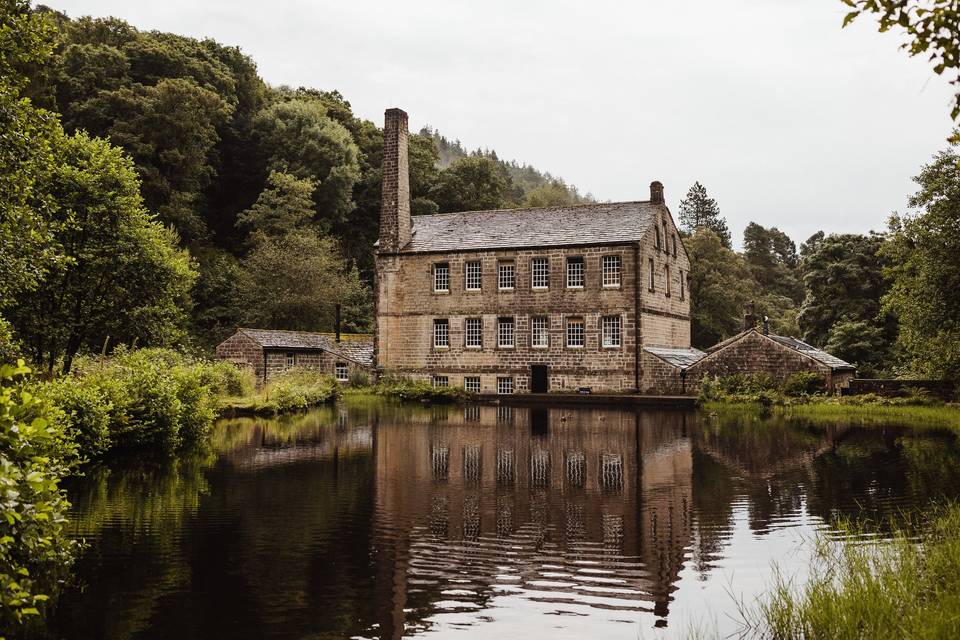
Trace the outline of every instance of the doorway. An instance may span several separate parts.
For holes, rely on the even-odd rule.
[[[531,393],[546,393],[549,391],[548,376],[548,367],[544,364],[531,364]]]

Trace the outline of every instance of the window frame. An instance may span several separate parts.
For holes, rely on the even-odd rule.
[[[500,260],[497,264],[497,291],[514,291],[516,287],[516,265],[514,260]],[[503,286],[505,269],[509,268],[511,286]]]
[[[467,292],[475,292],[482,291],[482,261],[478,260],[471,260],[464,263],[464,290]],[[476,287],[471,287],[471,275],[476,275],[477,285]],[[472,267],[476,267],[476,274],[471,274]]]
[[[672,255],[675,259],[677,256],[677,238],[676,233],[671,233],[672,241]]]
[[[655,247],[658,251],[662,250],[661,239],[661,235],[660,228],[659,224],[654,224],[655,232]]]
[[[515,390],[514,379],[512,376],[497,376],[497,395],[509,395],[513,394]],[[510,390],[503,390],[507,385]]]
[[[432,343],[434,349],[438,349],[445,350],[450,348],[450,326],[449,319],[435,318],[433,321],[433,336]],[[442,334],[445,339],[445,344],[439,344],[438,339]],[[445,331],[440,331],[440,327],[445,327]]]
[[[584,349],[586,346],[586,330],[585,319],[579,315],[575,317],[566,318],[565,329],[565,346],[569,349]],[[571,330],[574,325],[579,325],[580,344],[571,344]]]
[[[472,350],[482,350],[483,346],[483,317],[469,317],[464,319],[464,348]],[[471,344],[470,340],[472,332],[471,331],[471,325],[475,322],[476,324],[476,331],[474,335],[478,338],[479,342],[476,344]]]
[[[622,319],[620,315],[609,315],[601,317],[601,346],[606,349],[621,349],[623,342],[622,324]],[[611,332],[608,333],[608,323],[611,328],[615,327],[615,333]],[[615,341],[608,342],[608,337],[615,337]]]
[[[665,279],[665,297],[671,297],[671,282],[670,265],[666,264],[664,267]]]
[[[608,254],[601,257],[601,287],[607,289],[619,289],[622,285],[622,257],[618,254]],[[616,282],[608,282],[608,274],[613,273],[616,275]],[[608,261],[615,261],[615,270],[608,268]]]
[[[297,364],[297,358],[295,352],[285,352],[285,367],[289,369],[290,368],[295,368]]]
[[[497,336],[496,343],[498,349],[512,349],[516,348],[516,322],[514,317],[501,316],[497,318]],[[510,344],[506,344],[502,340],[505,334],[503,328],[509,327]]]
[[[655,265],[654,260],[651,256],[648,260],[649,273],[648,276],[649,277],[648,288],[649,292],[656,292],[655,283]]]
[[[480,376],[464,376],[464,390],[469,392],[476,393],[480,393],[481,389],[481,380]],[[475,389],[470,388],[474,380],[476,382]]]
[[[449,387],[449,375],[440,375],[434,374],[431,379],[431,386],[434,388],[440,388]]]
[[[550,261],[548,257],[540,256],[532,257],[530,262],[531,278],[531,289],[536,290],[545,290],[549,289],[550,273]],[[537,284],[537,280],[538,276],[543,276],[545,284]],[[538,273],[537,267],[542,265],[545,271]]]
[[[685,300],[685,291],[686,287],[685,286],[684,273],[682,269],[678,270],[679,274],[680,282],[680,300],[683,301]]]
[[[340,382],[345,382],[349,380],[349,368],[346,362],[335,362],[334,371],[335,379]],[[341,371],[343,372],[343,376],[341,378]]]
[[[549,317],[544,315],[531,316],[530,328],[531,327],[530,345],[532,349],[548,349],[550,345],[550,339],[549,330],[550,328]],[[542,344],[537,341],[538,334],[545,339]],[[535,326],[542,321],[543,326],[539,327]]]
[[[586,284],[586,278],[585,261],[583,256],[567,256],[566,260],[565,279],[566,289],[572,289],[576,290],[585,288]],[[580,285],[571,285],[571,265],[579,265],[579,269]]]
[[[433,293],[450,293],[450,262],[439,262],[437,263],[433,263],[433,267],[432,271],[433,275]],[[445,274],[443,278],[446,284],[446,288],[442,289],[438,288],[441,273]]]

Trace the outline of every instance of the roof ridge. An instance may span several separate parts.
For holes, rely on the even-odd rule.
[[[632,200],[628,201],[582,203],[541,207],[524,207],[491,209],[471,210],[417,215],[411,216],[414,220],[419,219],[468,214],[493,213],[525,212],[569,209],[602,206],[648,204],[652,203],[648,200]]]

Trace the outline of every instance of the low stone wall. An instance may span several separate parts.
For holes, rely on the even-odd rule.
[[[897,397],[906,396],[916,391],[922,391],[930,395],[947,401],[957,399],[957,388],[952,382],[937,380],[869,379],[863,379],[853,378],[847,387],[841,390],[843,395],[858,395],[870,393],[890,397]]]

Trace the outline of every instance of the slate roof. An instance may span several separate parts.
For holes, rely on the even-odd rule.
[[[767,337],[791,349],[807,356],[834,370],[856,370],[855,366],[827,352],[812,346],[796,338],[769,334]],[[706,352],[711,354],[717,352],[750,332],[761,333],[755,329],[748,329],[709,348]]]
[[[311,332],[242,328],[238,330],[251,338],[263,348],[290,349],[322,349],[365,366],[373,366],[373,336],[362,334],[346,334],[341,336],[341,342],[337,344],[334,334]]]
[[[407,252],[442,252],[463,250],[502,249],[508,248],[589,245],[639,241],[654,221],[656,212],[662,208],[647,201],[613,203],[596,203],[556,207],[491,210],[412,216],[412,240],[402,251]]]
[[[706,355],[706,353],[694,348],[647,347],[643,347],[645,351],[663,360],[671,365],[682,369],[688,367]]]

